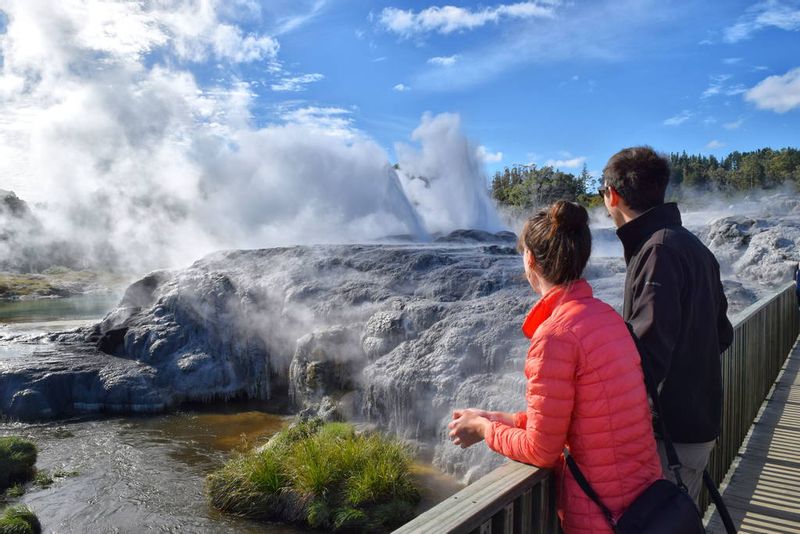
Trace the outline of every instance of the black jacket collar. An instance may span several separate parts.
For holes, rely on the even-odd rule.
[[[665,203],[649,209],[634,219],[620,227],[616,232],[623,246],[626,264],[634,256],[644,242],[657,231],[669,227],[680,226],[682,223],[680,213],[676,203]]]

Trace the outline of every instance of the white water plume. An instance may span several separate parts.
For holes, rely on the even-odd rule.
[[[252,118],[261,106],[275,107],[256,92],[257,85],[232,74],[205,85],[194,73],[197,66],[233,67],[259,61],[284,77],[278,54],[281,45],[273,36],[247,32],[230,14],[236,11],[224,2],[180,0],[134,3],[89,1],[58,4],[41,0],[0,2],[6,22],[0,41],[3,62],[0,77],[0,167],[0,188],[14,190],[31,204],[42,225],[43,250],[53,241],[76,243],[87,264],[100,255],[133,271],[184,264],[214,249],[314,243],[363,242],[397,234],[425,240],[431,232],[444,232],[460,228],[501,229],[487,195],[482,163],[475,155],[474,145],[462,135],[458,115],[425,116],[411,139],[420,143],[419,152],[408,150],[401,153],[401,167],[423,177],[428,185],[421,187],[391,167],[389,154],[368,135],[354,128],[349,110],[295,104],[295,110],[258,123]]]

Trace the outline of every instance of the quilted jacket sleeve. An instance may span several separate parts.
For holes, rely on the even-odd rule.
[[[527,407],[525,417],[515,417],[515,423],[524,423],[524,428],[517,428],[498,422],[493,422],[486,434],[485,441],[492,450],[514,460],[543,467],[551,467],[557,462],[565,445],[573,408],[575,389],[575,378],[579,352],[577,340],[569,334],[560,335],[545,334],[533,340],[527,356],[526,373],[528,378],[526,395]]]

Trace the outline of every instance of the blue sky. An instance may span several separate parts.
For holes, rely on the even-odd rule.
[[[50,233],[87,242],[122,244],[146,265],[178,265],[218,248],[271,246],[316,242],[362,242],[398,234],[426,236],[459,228],[499,229],[503,224],[486,194],[486,179],[505,165],[536,163],[578,173],[584,163],[597,176],[611,154],[626,146],[647,143],[660,150],[723,155],[731,151],[800,145],[800,0],[669,2],[650,0],[500,0],[480,4],[351,0],[171,0],[133,2],[122,0],[0,0],[0,189],[11,189],[42,212]],[[388,168],[400,161],[400,173]]]
[[[800,139],[800,74],[793,70],[800,66],[800,2],[778,1],[655,2],[651,1],[454,2],[449,12],[446,2],[320,1],[264,2],[259,16],[241,22],[247,30],[274,36],[279,43],[277,62],[295,86],[275,87],[276,72],[257,62],[237,66],[243,79],[262,82],[251,87],[259,95],[253,111],[257,121],[270,122],[292,107],[307,106],[338,109],[352,127],[367,133],[392,153],[393,142],[406,139],[425,111],[460,113],[467,135],[486,148],[488,172],[516,163],[555,163],[565,170],[578,168],[584,160],[591,171],[598,171],[613,152],[627,145],[648,143],[660,150],[721,155],[763,147],[798,146]],[[199,76],[214,77],[214,66],[197,65]]]

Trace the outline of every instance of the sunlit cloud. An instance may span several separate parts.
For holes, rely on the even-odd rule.
[[[792,69],[783,75],[775,75],[766,78],[745,93],[745,99],[755,104],[757,108],[770,110],[780,113],[784,113],[800,106],[800,67]]]
[[[485,146],[481,145],[477,147],[477,154],[479,159],[484,162],[489,163],[500,163],[503,159],[503,152],[490,152]]]
[[[587,158],[582,156],[565,159],[549,159],[545,162],[545,166],[556,168],[576,169],[580,167],[585,163]]]
[[[735,24],[725,29],[723,33],[723,39],[729,43],[733,43],[750,38],[755,33],[763,29],[772,27],[788,31],[795,31],[800,30],[800,4],[794,1],[784,2],[777,0],[766,0],[752,5],[747,11]]]
[[[273,91],[294,92],[306,91],[307,85],[324,79],[324,75],[317,73],[311,73],[294,76],[285,77],[276,82],[271,84],[270,87]]]
[[[694,114],[688,110],[683,110],[678,114],[674,116],[668,118],[663,121],[663,124],[667,126],[678,126],[689,120]]]
[[[445,67],[450,67],[455,64],[459,57],[458,55],[452,55],[450,56],[442,56],[432,57],[427,60],[428,64],[440,66]]]
[[[449,34],[458,31],[472,30],[490,23],[495,23],[503,19],[549,18],[554,16],[556,6],[559,2],[553,0],[546,2],[522,2],[511,4],[503,4],[476,10],[449,5],[443,6],[432,6],[417,12],[390,7],[384,8],[378,16],[378,22],[387,30],[406,38],[416,35],[431,33]]]

